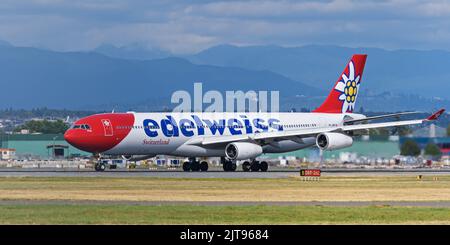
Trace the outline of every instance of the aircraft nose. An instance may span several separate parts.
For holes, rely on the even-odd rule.
[[[64,139],[71,145],[80,150],[88,152],[102,152],[106,150],[105,146],[105,142],[109,142],[110,140],[109,138],[105,139],[92,134],[92,132],[88,132],[87,130],[75,129],[70,129],[66,131],[64,135]]]
[[[66,131],[64,135],[64,139],[70,144],[72,145],[76,145],[76,137],[74,132],[72,132],[74,131],[70,129]]]
[[[71,145],[81,150],[91,152],[95,151],[95,149],[96,145],[91,143],[91,142],[84,133],[76,129],[70,129],[66,131],[64,135],[64,139]]]

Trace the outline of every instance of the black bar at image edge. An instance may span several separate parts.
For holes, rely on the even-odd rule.
[[[315,242],[313,243],[347,241],[390,242],[399,242],[412,241],[417,242],[450,241],[450,226],[437,226],[433,225],[419,226],[414,225],[402,226],[393,225],[385,226],[372,225],[358,226],[351,225],[339,226],[320,225],[316,226],[302,225],[278,225],[274,226],[260,225],[170,225],[166,226],[154,225],[94,225],[90,226],[80,225],[62,225],[58,226],[50,225],[41,226],[37,225],[13,225],[11,226],[0,226],[0,241],[63,241],[80,242],[87,241],[91,242],[98,241],[130,242],[135,241],[153,242],[157,241],[172,242],[180,244],[267,244],[280,241]]]

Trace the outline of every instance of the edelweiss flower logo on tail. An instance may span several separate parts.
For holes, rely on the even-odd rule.
[[[347,62],[344,70],[338,78],[336,83],[333,86],[328,96],[322,104],[312,112],[325,113],[342,113],[353,112],[359,89],[360,84],[362,81],[362,76],[364,68],[367,55],[363,54],[354,54],[348,63]]]
[[[336,84],[335,89],[341,93],[339,100],[343,101],[342,109],[342,113],[353,112],[356,99],[360,84],[360,80],[361,76],[359,75],[355,77],[355,70],[354,66],[353,61],[350,61],[348,67],[348,75],[343,73],[340,81]]]

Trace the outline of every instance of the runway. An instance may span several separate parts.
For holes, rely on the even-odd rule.
[[[345,207],[379,206],[380,207],[388,206],[403,207],[422,207],[445,208],[450,208],[450,201],[304,201],[300,202],[280,201],[212,201],[133,201],[120,201],[86,200],[0,200],[0,205],[90,205],[113,205],[152,206],[181,205],[206,206],[257,206],[261,205],[272,206],[322,206]]]
[[[1,187],[0,207],[17,206],[25,207],[29,206],[38,208],[43,206],[86,207],[104,208],[102,206],[116,207],[131,206],[150,206],[148,208],[172,206],[189,206],[195,208],[195,206],[221,207],[228,206],[239,208],[245,206],[276,207],[285,206],[296,208],[303,206],[312,207],[369,207],[373,208],[396,207],[450,208],[450,193],[448,187],[450,173],[448,169],[381,170],[343,169],[323,169],[323,178],[319,181],[307,182],[300,180],[298,170],[290,171],[248,172],[225,172],[221,171],[201,172],[193,172],[154,170],[108,170],[104,172],[97,172],[89,170],[49,169],[0,169]],[[417,175],[423,175],[422,181],[417,179]]]
[[[187,172],[176,170],[169,171],[167,170],[108,170],[104,172],[98,172],[91,170],[57,169],[0,169],[0,177],[118,177],[122,178],[125,177],[129,178],[138,177],[171,178],[259,178],[265,178],[269,179],[284,178],[299,176],[299,169],[293,170],[274,170],[266,172],[245,172],[241,171],[231,172],[225,172],[220,170],[204,172]],[[322,169],[322,176],[402,176],[409,175],[413,176],[422,175],[450,175],[450,169],[409,169],[407,170],[395,169]]]

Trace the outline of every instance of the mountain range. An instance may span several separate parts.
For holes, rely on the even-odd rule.
[[[424,51],[412,50],[395,50],[391,51],[375,48],[350,48],[334,46],[322,46],[312,45],[297,47],[260,46],[240,47],[225,45],[221,45],[206,50],[187,58],[197,64],[207,64],[227,67],[231,66],[254,70],[269,70],[281,74],[290,78],[321,89],[328,89],[330,83],[334,83],[352,55],[358,53],[368,54],[366,65],[363,76],[364,87],[374,92],[388,92],[414,94],[430,97],[441,97],[450,100],[450,52],[439,50]]]
[[[128,59],[144,60],[157,59],[170,57],[173,55],[169,52],[155,48],[147,47],[143,45],[139,44],[130,44],[132,45],[118,47],[110,44],[102,44],[91,51],[98,53],[103,54],[110,57]]]
[[[184,59],[173,57],[151,60],[137,60],[113,58],[93,52],[57,52],[33,48],[24,48],[5,46],[0,46],[0,76],[2,87],[2,107],[25,108],[37,107],[85,109],[90,108],[100,109],[98,105],[112,108],[127,105],[131,107],[139,107],[141,103],[151,102],[150,108],[155,109],[162,108],[170,103],[170,95],[177,90],[193,91],[193,82],[203,82],[203,91],[216,90],[223,92],[230,90],[279,90],[283,96],[305,95],[310,96],[324,94],[321,90],[290,79],[270,71],[254,71],[236,67],[223,67],[207,65],[196,65]]]
[[[89,52],[59,52],[37,48],[25,47],[17,47],[5,42],[0,42],[0,73],[2,101],[0,108],[32,108],[44,106],[51,108],[106,110],[167,110],[174,106],[170,101],[171,94],[177,90],[193,91],[193,82],[203,82],[203,90],[217,90],[223,93],[228,90],[280,90],[280,106],[282,110],[288,110],[292,108],[309,110],[319,105],[326,96],[353,53],[365,53],[369,54],[363,77],[363,86],[358,99],[357,108],[362,107],[366,110],[383,111],[416,110],[429,110],[450,106],[450,70],[445,68],[450,64],[450,52],[439,50],[428,51],[408,50],[387,50],[372,48],[353,48],[311,45],[298,47],[258,46],[241,47],[226,45],[213,47],[195,54],[176,57],[168,51],[149,49],[139,45],[127,47],[117,47],[105,44]]]
[[[218,45],[192,55],[180,56],[196,64],[204,64],[225,67],[237,67],[257,71],[268,70],[285,76],[293,80],[302,82],[311,86],[325,90],[329,90],[330,84],[334,83],[351,56],[356,53],[364,53],[369,55],[363,77],[364,83],[364,88],[376,93],[391,92],[399,94],[415,94],[431,98],[438,97],[450,99],[450,72],[450,52],[443,50],[388,50],[376,48],[354,48],[326,45],[309,45],[298,47],[283,47],[271,45],[265,46],[245,46],[241,47],[230,45]],[[98,48],[94,51],[110,56],[122,58],[153,59],[171,56],[169,52],[155,49],[149,50],[135,44],[127,48],[110,46],[108,52]],[[132,55],[139,52],[140,56]]]

